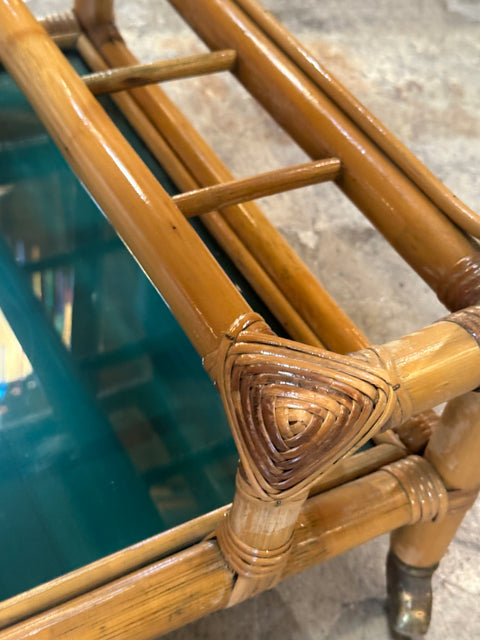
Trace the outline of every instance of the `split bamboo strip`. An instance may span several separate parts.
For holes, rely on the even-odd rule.
[[[94,95],[112,93],[140,86],[178,79],[187,78],[218,72],[231,70],[235,64],[236,54],[234,50],[226,50],[161,61],[145,64],[134,65],[91,74],[81,77],[86,85]]]
[[[199,542],[211,534],[217,527],[232,505],[227,505],[216,510],[118,552],[0,603],[0,629],[10,626],[97,588],[125,575]],[[357,454],[340,462],[321,478],[311,489],[311,495],[318,493],[366,475],[385,465],[400,459],[405,453],[400,449],[389,445],[380,445]]]
[[[0,632],[0,640],[45,640],[55,637],[64,640],[106,640],[124,636],[138,640],[152,640],[165,633],[225,606],[233,587],[233,575],[226,565],[216,543],[207,541],[118,579],[95,590]],[[305,504],[295,531],[293,546],[283,577],[294,574],[321,561],[325,561],[359,544],[410,522],[418,511],[413,510],[409,496],[416,502],[422,495],[418,477],[413,476],[412,481],[420,492],[417,496],[407,491],[399,478],[387,471],[389,467],[310,499]],[[338,505],[348,505],[349,509],[341,509]],[[412,463],[413,467],[418,464],[418,459]]]
[[[257,0],[234,0],[245,12],[306,75],[369,137],[387,157],[393,160],[398,166],[433,202],[441,210],[457,225],[472,236],[480,239],[480,217],[460,200],[406,147],[401,143],[383,123],[379,120],[336,79],[330,73],[271,13],[265,10]]]
[[[230,207],[222,211],[222,215],[241,241],[308,325],[311,331],[330,349],[344,353],[357,349],[360,344],[366,346],[369,342],[323,288],[279,233],[266,219],[253,202]],[[205,186],[232,181],[232,175],[189,122],[157,85],[133,89],[131,94],[195,179],[199,185]],[[137,61],[118,35],[103,43],[98,49],[108,64],[114,67],[135,64]],[[211,222],[209,230],[215,225]]]
[[[322,348],[323,345],[256,260],[218,213],[210,213],[203,216],[202,221],[211,234],[231,259],[253,288],[292,338],[301,342]],[[198,189],[198,184],[175,153],[129,94],[125,92],[111,96],[114,101],[127,118],[153,154],[179,188],[185,190]],[[80,35],[77,44],[79,52],[90,68],[97,70],[103,70],[107,68],[106,64],[85,35]]]
[[[175,196],[173,200],[182,212],[188,217],[198,216],[214,210],[259,198],[335,179],[341,170],[341,162],[335,158],[331,158],[288,167],[223,184],[212,186]]]
[[[337,184],[370,219],[397,250],[437,293],[441,293],[455,266],[463,259],[478,260],[478,254],[471,241],[374,145],[330,99],[255,26],[239,7],[229,0],[171,0],[169,1],[212,49],[231,47],[237,51],[238,62],[235,73],[245,86],[311,157],[333,156],[341,158],[343,170]]]
[[[238,316],[248,311],[249,307],[151,173],[132,150],[45,32],[19,0],[8,0],[0,4],[0,57],[34,107],[73,169],[85,184],[152,281],[159,289],[197,350],[203,356],[215,350],[220,337]]]

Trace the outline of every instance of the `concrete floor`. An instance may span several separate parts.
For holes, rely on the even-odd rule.
[[[422,0],[400,3],[395,0],[352,2],[348,0],[267,0],[263,3],[304,43],[451,188],[470,206],[480,212],[480,73],[480,3],[476,0]],[[263,209],[357,324],[377,343],[414,330],[439,318],[446,312],[428,288],[394,252],[360,214],[332,186],[322,185],[264,200]],[[318,640],[382,639],[389,638],[384,611],[385,588],[384,561],[389,540],[381,538],[282,583],[275,589],[228,611],[219,612],[169,635],[168,639],[207,638]],[[167,92],[179,103],[238,177],[306,160],[303,152],[291,145],[285,135],[233,80],[218,76],[168,84]],[[480,507],[478,503],[465,520],[434,579],[435,601],[429,640],[480,639]],[[144,61],[204,50],[202,45],[162,0],[118,0],[118,20],[130,45]],[[38,15],[66,6],[62,0],[31,0],[30,5]]]

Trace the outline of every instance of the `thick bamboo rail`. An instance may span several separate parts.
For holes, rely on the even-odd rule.
[[[274,227],[266,219],[253,202],[229,207],[221,212],[224,219],[276,286],[307,324],[311,332],[330,349],[345,353],[367,345],[368,341],[325,290]],[[234,178],[194,128],[157,85],[133,89],[131,94],[174,152],[180,158],[199,186],[230,182]],[[98,37],[99,49],[107,64],[114,67],[131,65],[138,62],[117,34],[114,38]],[[215,220],[207,220],[209,231],[216,227]],[[78,12],[80,21],[83,16]]]
[[[69,163],[91,193],[155,285],[159,288],[192,342],[202,356],[216,349],[220,336],[238,316],[248,310],[248,306],[199,239],[197,235],[147,168],[135,154],[42,28],[18,0],[9,0],[0,4],[0,57],[34,107]],[[218,299],[222,300],[222,305],[211,303]]]
[[[28,637],[34,640],[46,640],[56,636],[65,640],[104,640],[127,635],[138,640],[152,640],[167,632],[227,605],[233,586],[233,575],[226,565],[216,543],[207,541],[113,581],[95,590],[0,632],[0,640],[19,640]],[[410,479],[420,492],[417,496],[406,491],[400,479],[388,468],[309,499],[302,510],[295,532],[292,551],[284,573],[286,577],[318,562],[327,560],[350,548],[397,527],[415,521],[420,513],[415,505],[423,494],[415,474]],[[339,504],[349,504],[349,510],[338,509]],[[418,461],[411,464],[414,470]]]
[[[231,505],[226,506],[181,525],[88,565],[80,569],[0,603],[0,630],[88,592],[201,541],[213,532],[224,517]],[[399,459],[405,455],[400,448],[389,445],[380,445],[346,459],[334,467],[329,473],[325,474],[311,490],[312,495],[340,485],[373,472],[383,466]]]
[[[148,84],[187,78],[218,72],[232,70],[236,60],[236,52],[232,50],[225,50],[185,57],[177,59],[160,61],[146,64],[133,65],[128,67],[113,69],[83,76],[82,79],[93,94],[98,95],[116,92]]]
[[[375,225],[394,247],[441,297],[454,309],[476,303],[478,284],[475,288],[475,300],[465,301],[465,286],[459,286],[456,299],[448,289],[449,282],[464,260],[473,265],[477,264],[478,254],[469,239],[445,216],[432,203],[352,122],[299,68],[280,51],[234,2],[227,0],[171,0],[171,3],[211,48],[233,47],[238,53],[236,76],[311,157],[333,156],[341,158],[344,169],[337,184]],[[470,277],[469,273],[463,274],[461,267],[457,281]]]
[[[393,160],[418,187],[456,224],[466,232],[480,239],[480,217],[460,200],[406,147],[359,101],[279,22],[256,0],[234,0],[248,15],[303,72],[367,135],[389,159]]]
[[[198,216],[215,210],[267,196],[335,179],[341,171],[341,162],[335,158],[331,158],[288,167],[219,185],[215,185],[194,191],[174,196],[173,200],[180,210],[188,217]]]
[[[218,213],[210,213],[203,216],[202,221],[212,235],[234,263],[292,338],[313,346],[324,346],[276,284],[224,220]],[[179,188],[186,191],[198,189],[199,185],[190,172],[131,96],[124,92],[111,96],[153,154],[162,165]],[[90,68],[100,70],[108,68],[106,64],[85,35],[81,35],[77,41],[78,50]],[[234,209],[240,212],[244,209]]]
[[[230,227],[217,212],[203,216],[203,222],[222,247],[228,252],[236,265],[249,281],[292,337],[301,342],[315,346],[323,346],[276,286]],[[196,184],[178,157],[129,96],[122,94],[113,97],[131,122],[152,152],[163,165],[167,167],[170,175],[179,186],[187,189]],[[325,299],[320,296],[318,313],[329,313],[329,322],[323,334],[328,343],[335,342],[335,336],[345,328],[340,314],[337,324],[332,323],[338,308],[334,302],[324,308]],[[430,427],[433,422],[429,414],[415,419],[417,425],[411,434],[408,426],[408,438],[413,443],[412,452],[419,450],[426,442],[431,431]],[[78,42],[79,52],[93,69],[104,69],[106,65],[86,37],[82,35]],[[343,347],[352,350],[362,349],[368,342],[359,329],[350,321],[346,330]],[[302,288],[301,273],[296,274],[298,289]],[[240,215],[244,209],[237,208]],[[352,325],[356,331],[351,331]]]

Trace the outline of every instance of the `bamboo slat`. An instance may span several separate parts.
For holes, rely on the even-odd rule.
[[[271,13],[265,10],[257,0],[234,0],[248,15],[275,43],[327,96],[331,98],[358,127],[391,159],[402,169],[405,173],[452,221],[466,232],[480,239],[480,217],[460,200],[406,147],[401,143],[383,123],[379,120],[338,81],[281,23],[277,21]]]
[[[198,216],[214,210],[255,199],[314,184],[335,179],[339,174],[341,167],[340,161],[334,157],[329,159],[306,163],[285,168],[226,183],[203,188],[195,191],[174,196],[173,201],[187,217]]]
[[[0,632],[0,640],[19,640],[28,637],[34,640],[46,640],[55,637],[64,640],[106,640],[125,636],[139,640],[151,640],[188,622],[226,606],[233,587],[233,575],[226,565],[216,543],[207,541],[118,579],[95,590]],[[418,511],[413,510],[409,496],[415,503],[422,498],[420,479],[414,475],[412,479],[414,491],[409,493],[397,476],[386,470],[380,470],[370,475],[309,499],[305,505],[296,528],[291,553],[282,577],[287,577],[315,563],[329,559],[358,544],[412,521]],[[349,504],[349,509],[339,509],[340,504]]]
[[[327,96],[316,87],[294,63],[286,57],[245,14],[235,3],[229,0],[171,0],[171,3],[211,48],[233,47],[237,52],[239,62],[236,68],[237,77],[310,156],[317,158],[327,155],[341,158],[343,169],[338,184],[341,188],[430,286],[440,295],[458,262],[468,258],[476,264],[478,255],[470,240],[390,161],[378,149]]]
[[[177,59],[160,61],[146,64],[133,65],[128,67],[113,69],[83,76],[82,79],[93,94],[98,95],[116,92],[148,84],[198,76],[223,71],[228,71],[232,69],[236,60],[236,53],[232,50],[228,50],[190,56]]]
[[[10,0],[0,4],[0,54],[2,61],[29,99],[69,163],[91,193],[155,285],[159,288],[192,342],[202,356],[216,349],[220,336],[237,317],[250,308],[206,249],[196,234],[148,169],[135,154],[42,28],[18,0]]]

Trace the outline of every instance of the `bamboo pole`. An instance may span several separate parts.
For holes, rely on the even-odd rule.
[[[341,167],[340,161],[335,158],[331,158],[288,167],[239,180],[235,180],[224,184],[215,185],[194,191],[174,196],[173,200],[180,210],[188,217],[198,216],[220,208],[242,203],[251,200],[335,179],[339,174]]]
[[[316,158],[326,155],[339,157],[345,167],[337,184],[352,200],[431,287],[443,296],[446,284],[457,265],[464,259],[477,263],[478,255],[470,240],[395,166],[375,146],[305,75],[252,22],[235,3],[227,0],[169,0],[179,13],[184,17],[211,48],[233,47],[237,50],[239,63],[236,68],[237,77],[310,156]],[[463,302],[457,299],[455,304],[458,309],[477,301]]]
[[[64,640],[103,640],[127,635],[136,640],[151,640],[191,621],[226,606],[233,588],[233,576],[214,541],[206,541],[170,557],[151,564],[101,587],[0,632],[0,640],[22,640],[26,637],[37,640],[60,637]],[[292,551],[282,577],[289,576],[320,561],[324,561],[360,543],[414,520],[419,512],[411,507],[423,496],[417,476],[400,481],[393,464],[386,468],[308,500],[301,514],[295,533]],[[405,482],[412,481],[413,493],[405,490]],[[412,462],[413,468],[427,464],[417,459]],[[349,509],[341,509],[338,505],[348,505]]]
[[[379,149],[401,169],[432,201],[439,209],[468,234],[480,239],[480,217],[453,194],[400,140],[338,81],[271,13],[265,10],[258,0],[234,0],[255,23],[316,85],[323,92],[377,145]]]
[[[200,354],[205,355],[215,350],[220,337],[238,316],[248,311],[249,307],[201,242],[198,237],[150,172],[132,150],[45,32],[19,0],[9,0],[0,4],[0,54],[2,61],[27,96],[73,169],[88,188],[152,281],[159,289]]]
[[[292,337],[304,343],[314,346],[323,346],[263,270],[224,219],[217,213],[206,214],[202,219],[207,228],[224,249],[229,253],[236,265],[246,277]],[[134,104],[129,96],[123,94],[113,98],[131,121],[159,161],[168,169],[169,173],[181,188],[189,188],[195,182],[158,130],[153,129],[150,123]],[[325,307],[326,299],[320,295],[317,304],[317,310],[320,315],[327,314],[327,326],[323,334],[328,343],[341,344],[335,339],[339,332],[345,330],[343,342],[343,350],[357,350],[368,344],[368,340],[352,322],[346,328],[341,324],[342,318],[335,303],[331,302]],[[411,434],[407,424],[408,441],[414,444],[411,452],[416,452],[427,442],[433,420],[429,414],[415,419],[416,427]],[[105,64],[87,39],[83,35],[78,42],[79,50],[90,66],[96,69],[104,68]],[[300,291],[302,288],[304,271],[292,273],[291,285],[295,284]],[[231,208],[240,215],[244,215],[245,208]],[[188,128],[188,122],[181,130]],[[207,153],[204,148],[202,158]],[[283,267],[288,270],[288,263]],[[261,212],[255,209],[260,217]],[[356,331],[351,331],[352,325]]]
[[[222,248],[229,255],[236,266],[292,338],[304,343],[320,347],[324,346],[266,272],[219,214],[213,212],[203,216],[202,222]],[[198,183],[134,100],[127,92],[112,95],[112,98],[127,118],[153,154],[179,188],[185,190],[198,190]],[[102,70],[109,68],[85,35],[80,35],[77,44],[78,50],[91,69]]]
[[[464,504],[450,511],[442,521],[420,524],[400,529],[392,535],[391,547],[396,556],[408,565],[416,567],[430,567],[438,563],[442,558],[465,514],[472,505],[480,486],[480,399],[477,393],[470,393],[455,399],[448,403],[443,413],[440,422],[425,451],[425,457],[434,466],[448,488],[465,495]]]
[[[189,56],[177,59],[166,60],[145,64],[134,65],[91,74],[81,77],[86,85],[94,95],[112,93],[148,84],[198,76],[218,72],[232,70],[236,60],[236,53],[233,49]]]
[[[249,252],[261,266],[275,285],[307,324],[311,332],[330,349],[345,353],[367,345],[367,339],[338,306],[274,227],[266,219],[253,202],[229,207],[221,212],[223,218]],[[233,179],[231,174],[198,133],[157,85],[133,89],[130,93],[200,186],[225,183]],[[124,66],[138,63],[118,35],[108,40],[100,39],[98,46],[100,52],[108,64],[113,67]],[[215,222],[211,220],[207,222],[209,230],[215,227]]]
[[[0,603],[0,629],[10,626],[69,600],[94,590],[99,587],[201,541],[211,534],[218,526],[232,505],[227,505],[151,538],[147,539],[120,551]],[[311,495],[327,490],[371,473],[383,466],[400,459],[405,453],[399,448],[389,445],[380,445],[341,461],[326,474],[311,488]]]

